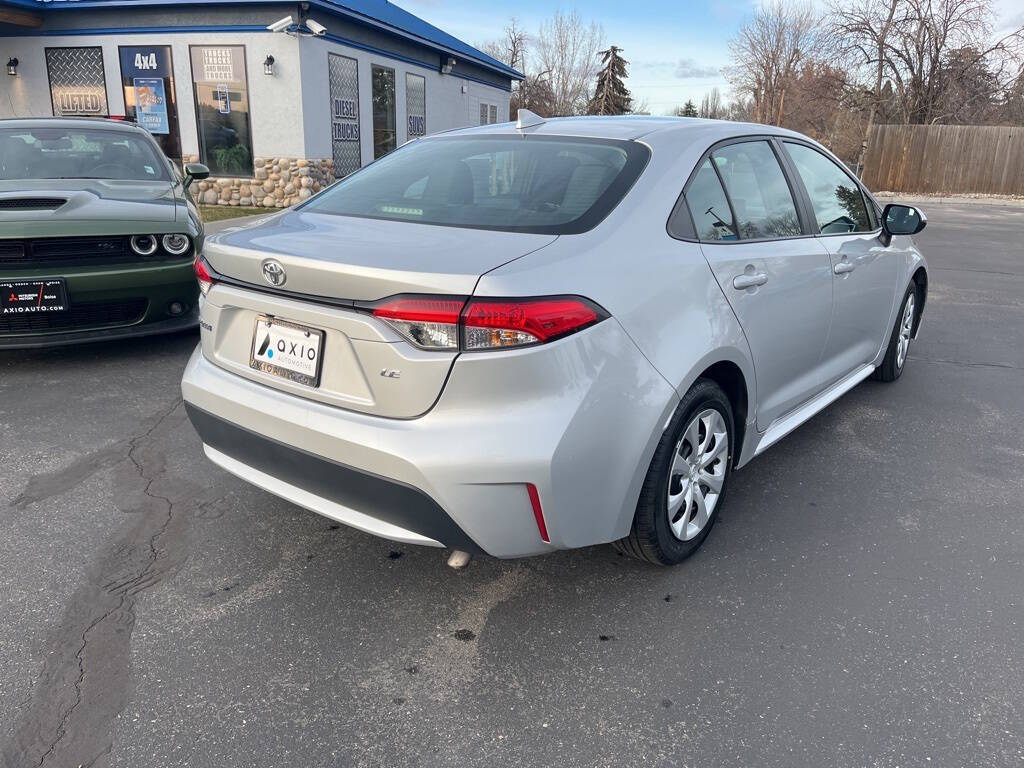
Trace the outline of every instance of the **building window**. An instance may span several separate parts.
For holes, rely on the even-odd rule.
[[[125,105],[125,116],[150,132],[167,156],[180,164],[182,160],[178,128],[178,119],[171,50],[167,45],[148,46],[123,46],[119,48],[119,54]]]
[[[497,116],[498,112],[498,105],[481,102],[479,106],[479,125],[483,125],[494,124],[498,122]]]
[[[190,46],[190,52],[197,116],[200,160],[209,167],[213,176],[251,177],[253,173],[250,112],[247,84],[245,46]]]
[[[372,112],[373,126],[374,160],[395,149],[397,145],[396,124],[395,71],[392,69],[374,65],[372,69]]]
[[[45,54],[54,116],[108,116],[102,51],[101,47],[61,47],[45,49]]]
[[[406,103],[407,125],[407,138],[412,139],[426,134],[425,111],[425,80],[423,76],[410,73],[406,73]]]

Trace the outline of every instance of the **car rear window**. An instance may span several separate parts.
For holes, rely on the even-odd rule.
[[[456,227],[548,234],[569,234],[587,231],[604,218],[619,202],[645,167],[650,151],[643,145],[631,141],[539,136],[443,136],[412,142],[341,181],[300,207],[305,211]]]
[[[89,178],[129,180],[165,180],[169,178],[166,164],[156,145],[143,136],[120,130],[69,126],[56,127],[18,128],[0,128],[0,178],[7,180],[34,179]]]

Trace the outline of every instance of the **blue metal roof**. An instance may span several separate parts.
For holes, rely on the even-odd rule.
[[[336,10],[346,15],[354,14],[369,22],[379,24],[449,53],[466,58],[480,65],[515,79],[524,79],[521,73],[407,11],[385,0],[313,0],[310,5],[323,7],[327,10]]]
[[[385,0],[309,0],[311,8],[346,17],[432,48],[455,57],[460,58],[513,79],[524,79],[521,73],[407,11]],[[178,0],[4,0],[0,5],[4,4],[43,10],[77,7],[119,7],[205,5],[258,5],[281,0],[208,0],[185,2]]]

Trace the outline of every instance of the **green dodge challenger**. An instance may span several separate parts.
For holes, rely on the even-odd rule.
[[[197,287],[192,268],[193,257],[202,244],[203,228],[188,188],[193,179],[209,175],[204,165],[188,164],[184,177],[146,131],[128,123],[96,119],[56,118],[0,120],[0,349],[55,345],[175,331],[197,325]]]

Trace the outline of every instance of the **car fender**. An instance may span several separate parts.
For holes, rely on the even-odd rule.
[[[911,236],[894,236],[889,247],[898,262],[897,290],[890,310],[890,316],[884,336],[880,341],[878,350],[873,365],[880,365],[887,351],[891,334],[899,313],[906,290],[911,285],[918,270],[924,268],[927,286],[928,279],[928,264]],[[917,311],[914,329],[914,338],[916,338],[920,325],[927,296],[926,289]]]

